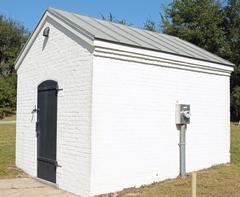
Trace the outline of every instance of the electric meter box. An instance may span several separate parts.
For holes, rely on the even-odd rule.
[[[175,118],[176,124],[189,124],[190,122],[190,115],[191,117],[190,110],[190,105],[186,104],[176,104],[176,111]]]

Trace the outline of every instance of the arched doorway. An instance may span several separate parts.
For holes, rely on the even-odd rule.
[[[56,183],[56,169],[57,165],[56,156],[56,152],[57,122],[57,97],[58,85],[56,81],[51,80],[47,80],[43,82],[38,86],[38,93],[37,104],[38,108],[36,128],[37,136],[37,177],[51,182]]]

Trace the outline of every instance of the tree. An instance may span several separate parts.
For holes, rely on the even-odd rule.
[[[5,112],[10,112],[15,110],[16,102],[16,75],[14,72],[14,74],[6,76],[4,76],[0,77],[0,112],[1,114]]]
[[[0,17],[0,61],[1,75],[8,74],[9,72],[13,72],[13,67],[15,59],[19,52],[21,47],[25,43],[28,36],[27,32],[23,26],[10,19],[6,19],[5,17],[1,16]]]
[[[238,118],[240,115],[240,86],[238,86],[234,87],[234,88],[231,95],[231,107],[234,113],[232,114],[234,114],[233,119],[235,120],[239,120],[239,118]]]
[[[144,24],[144,29],[155,32],[157,31],[156,23],[152,20],[148,18]]]
[[[235,63],[236,67],[231,77],[231,89],[240,84],[240,0],[229,0],[226,6],[224,7],[223,12],[225,17],[224,24],[223,29],[224,27],[225,34],[230,45],[231,49],[231,53],[229,57],[229,60]]]
[[[240,66],[240,0],[228,0],[227,5],[224,7],[223,12],[225,17],[224,24],[224,29],[227,39],[230,44],[231,49],[231,53],[229,59],[230,61],[234,62],[236,66],[234,71],[231,76],[231,92],[232,90],[231,99],[231,104],[232,108],[231,113],[232,119],[236,120],[240,120]]]
[[[224,58],[228,58],[230,54],[230,47],[225,36],[225,33],[222,27],[224,20],[224,16],[221,5],[215,0],[176,0],[169,6],[165,8],[165,14],[161,16],[162,18],[162,24],[163,32],[172,35],[177,36],[181,38],[197,45]]]
[[[231,51],[232,51],[231,55],[229,59],[237,65],[240,65],[240,0],[228,0],[228,4],[223,8],[224,18],[224,22],[223,26],[227,39],[231,46]]]
[[[117,19],[113,16],[111,12],[108,12],[110,13],[106,16],[105,16],[101,14],[101,18],[104,20],[106,20],[112,22],[118,23],[121,24],[126,25],[126,20],[124,19]]]
[[[162,28],[164,33],[176,36],[195,44],[232,62],[236,65],[235,69],[231,76],[231,119],[240,119],[240,110],[239,106],[240,100],[240,87],[239,89],[240,81],[240,0],[228,0],[226,4],[222,5],[217,0],[174,0],[172,4],[165,8],[165,14],[161,16],[162,18]]]
[[[29,35],[27,31],[23,26],[12,20],[4,17],[0,15],[0,112],[7,111],[15,110],[16,106],[16,74],[14,68],[14,62],[16,58],[19,53],[21,48],[26,41]]]

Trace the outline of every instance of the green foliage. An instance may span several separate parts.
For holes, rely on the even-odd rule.
[[[15,110],[16,102],[16,75],[14,72],[13,74],[5,76],[1,76],[0,79],[0,112],[6,112],[10,111]]]
[[[235,88],[233,87],[240,85],[240,64],[236,64],[234,71],[232,74],[230,80],[231,78],[231,91]]]
[[[14,68],[14,62],[16,58],[19,53],[21,48],[26,41],[29,35],[23,26],[10,19],[7,19],[0,15],[0,113],[15,110],[16,106],[16,74]]]
[[[233,62],[237,65],[239,66],[240,64],[240,0],[229,0],[227,5],[223,8],[224,19],[223,28],[228,41],[230,43],[231,49],[231,54],[229,58],[229,60]]]
[[[231,101],[233,109],[237,117],[239,117],[240,115],[240,86],[238,86],[234,87],[234,88],[231,95]]]
[[[236,65],[234,72],[232,73],[231,80],[231,90],[233,90],[235,86],[236,86],[240,85],[240,0],[229,0],[227,5],[223,8],[223,11],[225,18],[223,26],[227,39],[230,44],[231,49],[231,53],[229,57],[229,60],[235,63]]]
[[[195,44],[221,57],[229,60],[236,65],[235,70],[232,74],[231,79],[231,93],[232,91],[231,100],[231,116],[240,119],[240,110],[238,104],[240,101],[240,97],[237,96],[238,87],[240,84],[240,0],[229,0],[222,6],[217,0],[175,0],[167,7],[165,7],[165,14],[161,16],[162,18],[162,28],[164,33],[176,36]]]
[[[112,22],[118,23],[121,24],[126,25],[126,20],[124,19],[117,19],[113,16],[111,12],[108,12],[110,13],[106,16],[105,16],[101,14],[101,18],[104,20],[106,20]]]
[[[177,36],[181,38],[197,45],[209,51],[226,58],[230,55],[230,48],[229,44],[226,39],[224,30],[222,29],[222,25],[224,21],[224,16],[221,10],[221,5],[217,1],[213,0],[175,0],[169,7],[165,8],[165,14],[162,18],[162,22],[163,32],[172,35]]]
[[[22,46],[26,41],[28,35],[24,27],[22,26],[10,19],[7,19],[2,16],[0,16],[0,71],[1,69],[0,75],[6,75],[13,72],[14,68],[13,65],[16,58]]]
[[[155,32],[157,31],[156,23],[152,20],[148,18],[144,24],[144,29]]]

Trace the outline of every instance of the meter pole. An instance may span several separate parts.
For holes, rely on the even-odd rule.
[[[186,124],[181,124],[180,127],[180,137],[179,141],[180,141],[179,145],[180,155],[180,175],[181,177],[185,176],[186,172],[185,161],[186,157],[185,159],[185,145],[186,129]]]

